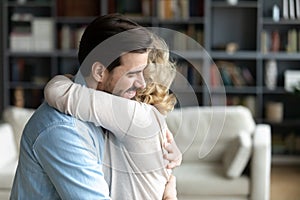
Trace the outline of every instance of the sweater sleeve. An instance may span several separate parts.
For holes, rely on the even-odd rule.
[[[45,98],[49,105],[64,113],[69,114],[81,120],[91,122],[98,126],[100,126],[111,131],[118,137],[122,137],[126,135],[130,135],[133,137],[151,137],[159,133],[161,130],[166,128],[166,124],[164,116],[157,111],[153,106],[120,97],[96,90],[74,83],[68,78],[62,75],[58,75],[49,81],[45,88],[44,94]]]

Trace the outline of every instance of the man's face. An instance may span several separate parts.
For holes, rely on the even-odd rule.
[[[140,88],[144,88],[146,85],[143,74],[144,69],[147,65],[148,56],[148,52],[143,53],[128,53],[121,56],[120,60],[121,65],[116,67],[110,72],[106,70],[104,74],[104,78],[101,84],[99,84],[97,89],[111,93],[128,99],[132,99],[136,94],[136,90]]]

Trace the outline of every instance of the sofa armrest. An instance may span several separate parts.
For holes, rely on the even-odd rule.
[[[17,146],[15,141],[14,134],[12,127],[9,123],[0,123],[0,171],[1,171],[6,168],[7,168],[7,166],[18,159],[18,155]]]
[[[257,124],[253,137],[253,153],[251,161],[251,199],[254,200],[260,199],[261,200],[269,200],[270,192],[270,179],[271,157],[271,127],[266,124]]]

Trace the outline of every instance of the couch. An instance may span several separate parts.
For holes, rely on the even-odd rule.
[[[2,118],[3,118],[3,121],[0,125],[0,200],[5,200],[9,199],[11,189],[13,182],[13,180],[17,165],[18,161],[19,148],[22,132],[27,122],[33,113],[35,109],[27,109],[15,107],[10,107],[4,111]]]
[[[271,130],[269,125],[255,123],[250,112],[246,107],[239,106],[225,107],[188,107],[175,110],[168,115],[167,120],[169,128],[174,135],[177,144],[183,154],[183,160],[182,165],[174,170],[174,173],[177,178],[177,187],[179,200],[244,200],[248,199],[255,200],[269,200],[270,184],[271,150]]]
[[[178,196],[180,200],[213,200],[236,200],[240,199],[269,200],[270,174],[270,126],[255,123],[248,109],[240,106],[236,107],[188,107],[180,109],[176,109],[168,115],[167,122],[170,129],[175,136],[176,141],[183,154],[183,161],[182,165],[174,170],[174,173],[177,178],[177,184]],[[0,125],[0,200],[7,200],[9,196],[18,160],[19,145],[23,127],[35,110],[14,107],[10,107],[3,112],[3,121]]]

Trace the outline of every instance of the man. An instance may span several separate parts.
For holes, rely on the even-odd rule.
[[[104,179],[102,167],[104,138],[103,137],[103,130],[90,123],[81,121],[57,111],[45,103],[39,107],[26,126],[23,133],[21,143],[20,157],[11,195],[11,199],[110,199],[109,194],[109,189]],[[75,82],[85,85],[90,88],[101,90],[126,98],[134,98],[137,89],[145,87],[143,72],[147,64],[148,54],[148,48],[151,47],[151,35],[146,31],[133,22],[118,15],[109,15],[95,19],[86,29],[81,41],[78,56],[81,67],[80,72],[76,75]],[[107,39],[124,31],[132,29],[136,31],[131,32],[131,37],[121,37],[119,42],[120,46],[112,45]],[[164,199],[172,199],[176,198],[176,193],[173,181],[166,188]],[[96,46],[104,41],[108,41],[107,50],[98,52]],[[101,58],[94,60],[93,52],[95,55],[102,54]],[[85,58],[92,53],[92,59]],[[127,51],[130,53],[121,54]]]

